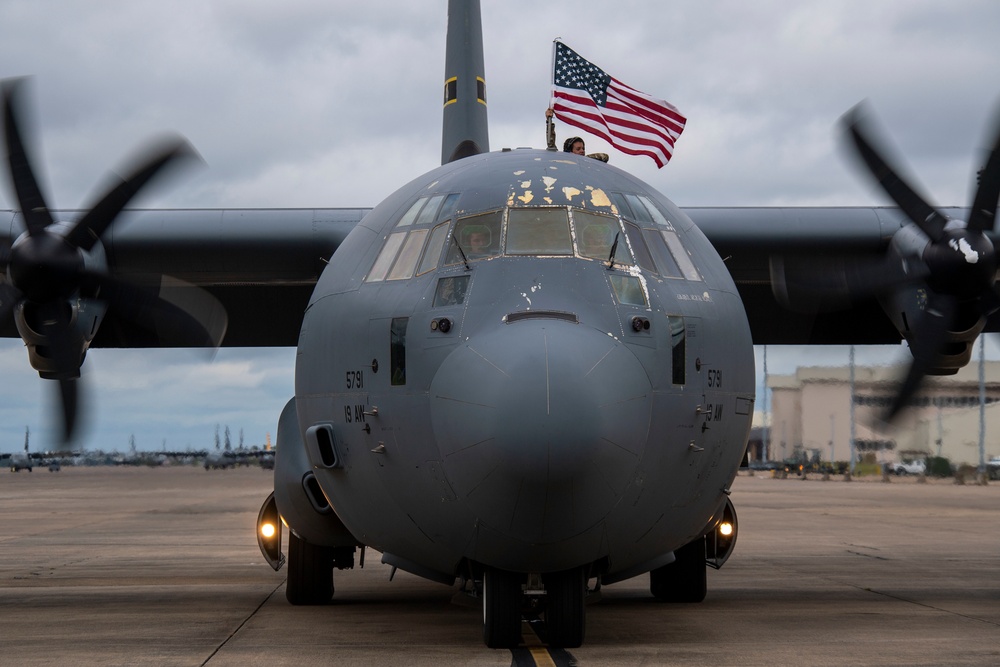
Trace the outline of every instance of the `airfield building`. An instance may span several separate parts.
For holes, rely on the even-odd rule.
[[[953,376],[928,377],[923,388],[892,428],[876,427],[878,414],[885,409],[893,395],[895,382],[904,369],[885,366],[855,366],[852,390],[850,367],[799,367],[793,375],[773,375],[768,378],[771,408],[767,426],[768,459],[779,461],[794,457],[818,455],[821,461],[846,461],[850,460],[851,418],[853,402],[855,453],[856,460],[868,452],[873,452],[878,462],[888,463],[930,456],[944,456],[954,464],[979,464],[980,398],[979,364],[974,361]],[[984,375],[985,401],[985,459],[1000,455],[1000,362],[986,362]],[[760,441],[751,445],[751,459],[764,459]]]

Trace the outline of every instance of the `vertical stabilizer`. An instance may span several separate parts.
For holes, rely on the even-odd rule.
[[[445,72],[442,147],[442,164],[473,155],[489,151],[481,13],[479,0],[448,0],[447,44]]]

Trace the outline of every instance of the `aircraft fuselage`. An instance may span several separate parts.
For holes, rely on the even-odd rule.
[[[518,150],[474,156],[445,165],[406,185],[376,208],[351,232],[320,279],[302,323],[296,369],[296,405],[301,433],[325,429],[333,455],[324,456],[306,447],[315,477],[342,522],[359,541],[383,552],[387,563],[445,581],[469,562],[517,572],[547,572],[596,563],[605,574],[640,573],[669,561],[671,551],[701,535],[722,505],[744,450],[753,410],[754,366],[748,320],[730,275],[706,238],[675,205],[627,173],[588,158],[550,151]]]

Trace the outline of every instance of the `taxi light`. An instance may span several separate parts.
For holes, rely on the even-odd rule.
[[[270,566],[276,571],[280,569],[285,561],[285,555],[281,552],[282,534],[281,524],[283,520],[278,512],[273,491],[267,498],[262,506],[257,519],[257,542],[263,556]]]
[[[731,499],[727,498],[717,524],[706,536],[706,564],[715,569],[721,568],[732,553],[738,536],[738,520]]]

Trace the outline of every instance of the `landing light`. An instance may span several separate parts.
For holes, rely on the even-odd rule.
[[[738,520],[731,499],[727,498],[717,525],[706,536],[706,559],[707,565],[718,570],[728,559],[734,548],[738,533]]]
[[[270,566],[277,571],[285,563],[285,556],[281,553],[282,533],[281,523],[283,519],[278,512],[273,492],[267,497],[257,517],[257,542],[263,556]]]

